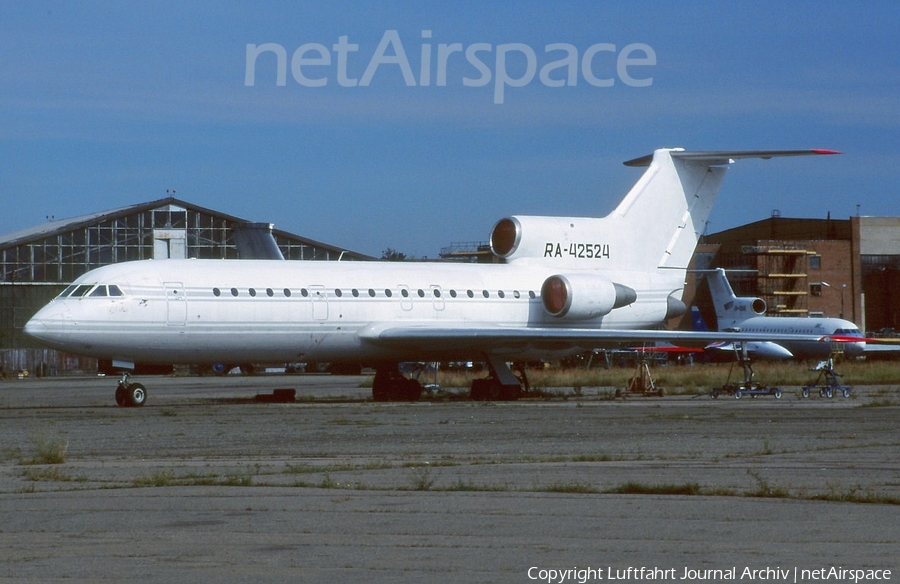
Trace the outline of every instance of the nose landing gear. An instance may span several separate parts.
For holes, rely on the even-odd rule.
[[[121,407],[139,407],[143,406],[146,400],[147,394],[146,388],[140,383],[130,383],[130,372],[127,371],[122,374],[115,392],[116,403]]]

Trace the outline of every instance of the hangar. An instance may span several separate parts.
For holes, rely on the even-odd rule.
[[[240,218],[171,197],[72,218],[52,221],[0,237],[0,366],[3,372],[34,371],[40,374],[61,371],[96,371],[96,361],[58,353],[48,349],[41,349],[22,333],[23,326],[33,314],[74,280],[89,270],[108,264],[132,260],[170,258],[238,259],[254,249],[251,244],[239,252],[241,234],[249,230],[265,230],[268,241],[273,238],[283,258],[293,260],[371,260],[371,257],[272,228],[271,224],[254,224]]]

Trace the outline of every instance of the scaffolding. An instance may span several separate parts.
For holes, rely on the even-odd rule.
[[[742,253],[755,256],[759,280],[758,295],[766,301],[768,315],[791,316],[805,316],[809,315],[808,296],[808,258],[817,252],[799,248],[758,245],[742,247]]]

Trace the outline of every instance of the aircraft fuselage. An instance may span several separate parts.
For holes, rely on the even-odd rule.
[[[406,325],[544,327],[572,327],[574,322],[548,315],[540,300],[541,285],[554,271],[548,268],[501,265],[360,262],[347,263],[251,260],[151,260],[106,266],[87,273],[28,322],[26,332],[51,346],[99,358],[142,363],[278,362],[355,359],[362,362],[383,360],[476,359],[480,352],[456,346],[384,347],[365,338],[359,331],[375,323],[402,323]],[[602,317],[577,321],[579,328],[635,329],[656,326],[665,316],[667,295],[660,290],[673,288],[670,275],[616,274],[634,288],[640,300]],[[509,351],[518,358],[530,356],[518,347]],[[579,347],[557,347],[560,354],[575,352]],[[546,346],[533,353],[546,356]]]

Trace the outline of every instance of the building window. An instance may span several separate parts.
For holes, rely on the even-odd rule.
[[[822,295],[822,285],[821,283],[817,283],[815,284],[810,284],[810,294],[813,296],[817,296],[817,297]]]
[[[821,255],[813,255],[809,257],[809,269],[821,269]]]

